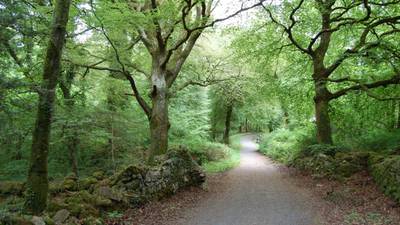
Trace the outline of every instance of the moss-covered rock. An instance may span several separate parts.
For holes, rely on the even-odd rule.
[[[43,218],[42,217],[34,216],[31,218],[31,222],[35,225],[46,225],[46,224]]]
[[[377,184],[383,192],[387,195],[391,197],[400,203],[400,156],[394,156],[380,157],[375,155],[374,158],[369,160],[369,166],[370,172],[374,179]]]
[[[295,159],[291,164],[294,167],[304,171],[308,171],[312,173],[315,177],[331,177],[335,172],[336,165],[333,157],[323,154],[318,154],[318,155]]]
[[[380,154],[374,153],[370,153],[370,157],[368,159],[368,166],[369,166],[379,163],[383,162],[387,156]]]
[[[46,225],[56,225],[54,221],[48,216],[47,215],[43,217],[44,221],[45,221]]]
[[[309,171],[316,177],[325,177],[337,179],[347,178],[356,173],[366,169],[367,168],[367,164],[370,154],[366,152],[339,152],[334,155],[335,156],[327,155],[321,153],[317,155],[305,157],[299,157],[294,160],[291,165],[301,170]]]
[[[48,203],[47,206],[46,210],[52,217],[58,211],[66,208],[68,206],[64,203],[64,199],[60,198],[51,198]]]
[[[88,216],[98,216],[100,211],[96,208],[97,202],[96,196],[90,194],[89,192],[85,191],[81,191],[79,192],[73,193],[72,195],[65,198],[64,200],[65,208],[70,211],[71,214],[79,218],[84,218]]]
[[[92,175],[92,177],[98,180],[101,180],[105,178],[106,177],[104,172],[102,171],[95,171]]]
[[[59,194],[60,193],[64,191],[63,182],[55,181],[49,183],[49,193],[53,195]]]
[[[118,202],[120,203],[124,201],[124,193],[119,190],[115,188],[112,188],[108,186],[100,186],[95,189],[94,194],[97,198],[101,198],[113,201]]]
[[[65,177],[62,183],[62,188],[63,190],[72,191],[77,191],[79,186],[78,183],[78,179],[74,174],[73,176],[72,174],[66,177]]]
[[[94,177],[88,177],[81,179],[79,182],[79,190],[92,190],[97,183],[98,183],[98,179]]]
[[[366,169],[367,169],[368,160],[370,154],[367,152],[347,152],[345,153],[337,153],[335,156],[335,163],[336,167],[335,172],[341,177],[349,177],[354,174],[362,171]]]

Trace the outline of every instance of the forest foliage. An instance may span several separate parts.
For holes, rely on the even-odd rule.
[[[49,181],[61,180],[71,174],[84,179],[100,169],[110,176],[130,164],[153,163],[155,158],[173,148],[186,145],[196,161],[209,171],[216,172],[230,168],[238,164],[237,137],[228,138],[237,133],[256,132],[262,135],[261,151],[278,161],[331,175],[337,170],[355,169],[337,164],[346,152],[350,154],[349,164],[372,170],[372,174],[385,192],[399,200],[398,179],[392,174],[381,176],[388,170],[399,171],[400,127],[400,59],[400,2],[396,0],[372,1],[355,0],[272,1],[238,4],[234,11],[222,16],[213,14],[213,7],[222,7],[210,1],[94,1],[75,0],[71,4],[63,47],[56,86],[51,88],[54,94],[48,156],[45,161]],[[35,125],[39,121],[37,111],[46,81],[42,76],[46,70],[46,51],[51,40],[54,8],[66,0],[46,1],[22,1],[6,0],[0,2],[0,181],[25,181],[33,163],[31,154]],[[251,19],[242,21],[234,17],[243,12],[252,12]],[[234,20],[237,24],[225,26],[224,22]],[[325,161],[329,162],[329,168],[320,168]],[[384,159],[373,161],[378,155]]]

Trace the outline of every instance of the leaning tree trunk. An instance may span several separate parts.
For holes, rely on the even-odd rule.
[[[55,90],[60,72],[60,62],[62,53],[62,49],[65,41],[66,27],[68,21],[69,9],[71,0],[57,0],[55,3],[50,39],[48,45],[44,62],[43,79],[41,89],[39,92],[39,101],[36,121],[32,143],[30,164],[27,182],[27,193],[25,201],[25,209],[29,212],[35,214],[40,214],[46,208],[48,192],[48,177],[47,162],[49,147],[49,142],[55,95]]]
[[[231,104],[229,104],[227,108],[225,122],[225,128],[224,135],[223,139],[225,144],[229,144],[229,136],[231,125],[231,121],[233,109],[233,105]]]
[[[166,80],[166,71],[157,65],[153,66],[151,81],[152,81],[152,91],[151,95],[152,103],[152,108],[150,120],[150,161],[154,160],[154,156],[160,155],[166,153],[168,148],[168,132],[169,128],[168,107],[168,88]]]
[[[316,90],[316,95],[314,99],[315,103],[315,114],[316,118],[317,136],[317,140],[319,144],[332,144],[333,142],[332,138],[331,125],[329,113],[329,100],[330,100],[328,96],[329,91],[326,87],[325,83],[317,83],[315,84]]]

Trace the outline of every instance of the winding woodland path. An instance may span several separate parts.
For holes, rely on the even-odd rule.
[[[174,224],[197,225],[313,225],[318,224],[319,219],[318,210],[311,197],[308,192],[293,184],[279,171],[278,166],[256,151],[258,146],[254,143],[255,135],[247,135],[242,137],[241,143],[242,147],[241,156],[241,162],[238,167],[224,174],[218,179],[217,183],[210,184],[210,194],[192,208],[186,209],[180,219]]]

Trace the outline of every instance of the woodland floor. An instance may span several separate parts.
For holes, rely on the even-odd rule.
[[[358,174],[345,182],[330,181],[323,179],[315,179],[308,175],[295,171],[274,163],[257,152],[252,136],[243,136],[242,141],[241,163],[237,168],[221,174],[210,175],[205,189],[197,188],[191,188],[180,192],[176,195],[158,202],[151,203],[140,209],[133,209],[126,212],[123,217],[108,221],[109,224],[128,225],[278,225],[316,225],[320,224],[341,225],[400,225],[400,207],[381,194],[367,174]]]

